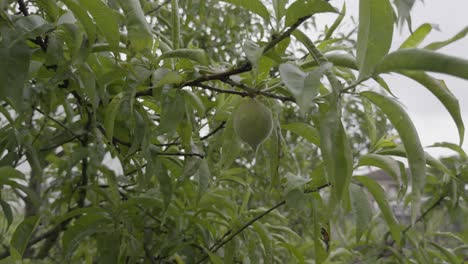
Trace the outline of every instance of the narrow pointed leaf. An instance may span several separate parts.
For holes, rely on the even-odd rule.
[[[357,46],[357,63],[359,67],[359,79],[362,79],[371,75],[374,69],[377,65],[388,52],[391,46],[392,41],[394,21],[393,10],[389,0],[360,0],[359,7],[359,22]]]
[[[327,109],[323,106],[321,106],[319,120],[320,147],[325,165],[326,171],[329,179],[333,187],[332,191],[337,203],[345,197],[346,199],[349,184],[353,169],[353,159],[347,136],[337,111],[336,106],[332,105]]]
[[[270,17],[270,13],[260,0],[222,0],[222,1],[236,5],[249,11],[253,13],[257,14],[263,18],[268,21]]]
[[[401,49],[403,50],[398,50],[387,55],[376,69],[375,73],[381,73],[404,70],[414,70],[427,71],[448,74],[468,80],[468,60],[457,57],[447,55],[428,50],[420,49]]]
[[[392,237],[399,246],[401,242],[401,228],[390,207],[386,199],[385,192],[381,186],[374,180],[370,178],[363,176],[355,176],[354,178],[360,182],[372,195],[377,203],[388,226]]]
[[[420,207],[421,192],[424,187],[426,174],[425,171],[425,155],[418,135],[416,129],[409,116],[399,103],[390,98],[371,91],[367,91],[360,94],[368,99],[382,110],[383,112],[391,122],[397,131],[404,145],[408,158],[409,165],[412,177],[412,223],[414,223]]]
[[[287,8],[286,13],[286,18],[285,25],[288,27],[292,25],[296,22],[301,18],[312,15],[317,13],[330,12],[336,12],[335,8],[327,2],[320,0],[299,0],[301,1],[296,1]]]
[[[360,158],[357,166],[371,166],[379,168],[385,171],[399,184],[401,184],[401,176],[399,162],[394,159],[390,157],[376,154],[369,154],[365,155]]]
[[[139,0],[119,0],[119,3],[123,10],[127,21],[126,23],[128,34],[128,43],[133,50],[139,51],[145,48],[149,48],[151,44],[152,39],[151,30],[146,20]]]
[[[433,50],[437,50],[446,46],[456,41],[465,37],[468,33],[468,26],[467,26],[450,39],[444,41],[436,42],[431,43],[424,47],[426,49]]]
[[[431,31],[432,29],[432,25],[427,23],[420,25],[404,42],[403,42],[399,48],[401,49],[408,48],[416,48],[426,37]]]
[[[372,211],[368,196],[366,192],[360,187],[355,185],[350,185],[350,194],[351,200],[352,210],[355,216],[356,232],[356,240],[358,243],[362,235],[367,228],[372,218]]]
[[[448,111],[455,123],[457,127],[459,135],[459,144],[462,145],[464,140],[465,129],[463,120],[461,115],[461,111],[458,99],[453,95],[447,87],[444,81],[436,79],[423,72],[409,71],[402,71],[400,73],[414,80],[427,88],[431,93],[435,95]]]
[[[183,58],[192,60],[204,65],[208,63],[208,59],[207,55],[204,50],[200,49],[176,49],[178,50],[174,50],[163,53],[162,55],[158,57],[155,63],[157,63],[162,60],[169,58]]]
[[[6,227],[7,231],[9,227],[12,223],[13,221],[13,212],[10,206],[7,202],[0,198],[0,205],[2,209],[4,216],[5,217],[7,221],[7,225]]]
[[[105,113],[104,121],[104,125],[106,133],[108,140],[112,141],[114,133],[114,125],[117,114],[124,97],[124,93],[119,93],[119,94],[115,96],[106,108]]]
[[[15,230],[12,236],[10,244],[10,252],[13,258],[17,260],[21,259],[26,249],[32,235],[35,229],[39,223],[40,218],[37,216],[32,216],[23,220],[18,226]]]
[[[117,49],[120,40],[120,36],[117,15],[114,10],[109,7],[103,2],[100,0],[80,0],[81,5],[85,7],[86,9],[93,17],[98,29],[99,29],[113,49]]]
[[[294,123],[285,124],[281,126],[283,129],[291,131],[291,132],[300,136],[317,146],[320,146],[320,140],[318,131],[313,127],[312,126],[305,123],[296,122]]]

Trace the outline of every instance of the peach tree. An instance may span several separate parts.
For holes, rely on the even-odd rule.
[[[468,158],[462,147],[465,131],[459,103],[444,82],[430,74],[440,73],[468,80],[468,59],[439,53],[438,49],[466,36],[468,27],[449,40],[420,45],[432,29],[431,24],[424,24],[414,29],[400,47],[391,47],[395,27],[411,26],[410,11],[415,0],[360,0],[357,22],[352,23],[345,6],[323,0],[58,0],[0,0],[0,263],[462,263],[468,254],[467,198]],[[413,122],[385,79],[389,73],[418,82],[434,95],[448,111],[458,129],[459,142],[437,142],[434,146],[453,150],[456,156],[440,160],[425,153]],[[368,172],[370,166],[389,175],[391,185],[384,184]],[[326,26],[315,18],[325,16],[335,18],[334,22]]]

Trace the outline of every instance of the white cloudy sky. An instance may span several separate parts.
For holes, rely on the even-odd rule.
[[[444,141],[458,143],[458,134],[456,126],[450,116],[440,102],[430,93],[426,89],[412,81],[400,76],[393,76],[387,75],[385,77],[396,96],[402,101],[410,115],[419,133],[423,146],[428,146],[434,143]],[[438,24],[440,31],[433,30],[427,38],[422,44],[423,46],[434,41],[444,40],[454,35],[468,25],[468,0],[425,0],[424,3],[418,0],[412,11],[413,29],[424,23]],[[468,81],[461,79],[439,74],[432,75],[445,80],[447,85],[453,94],[458,98],[460,102],[463,119],[468,131]],[[438,51],[446,54],[450,54],[468,59],[468,35],[467,37],[444,48]],[[397,48],[409,35],[408,30],[404,29],[402,31],[396,30],[394,34],[394,38],[393,49]],[[355,0],[348,0],[346,3],[348,11],[348,15],[355,15],[357,18],[359,1]],[[435,156],[448,155],[452,154],[451,151],[438,148],[425,148],[428,152]],[[341,7],[344,0],[332,0],[335,6]],[[321,19],[333,21],[333,17],[327,15]],[[463,148],[468,151],[468,143],[464,143]],[[465,133],[465,137],[468,137],[468,133]]]

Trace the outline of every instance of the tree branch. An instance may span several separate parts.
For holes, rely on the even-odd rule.
[[[286,200],[282,200],[264,212],[257,215],[243,225],[235,231],[231,229],[226,232],[219,241],[212,245],[208,250],[214,253],[235,237],[246,229],[254,223],[270,213],[276,209],[282,206],[286,203]],[[304,193],[310,193],[319,191],[324,188],[330,186],[330,183],[328,183],[313,189],[304,190]],[[203,257],[195,263],[199,264],[205,261],[209,257],[206,252]]]

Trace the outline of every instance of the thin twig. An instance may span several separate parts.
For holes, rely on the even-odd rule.
[[[226,121],[222,121],[220,125],[214,129],[206,135],[200,138],[201,141],[208,139],[210,137],[215,134],[219,131],[225,127]]]
[[[276,209],[286,204],[286,200],[282,200],[264,212],[254,217],[239,228],[235,232],[231,229],[226,232],[222,237],[226,239],[222,239],[209,248],[209,251],[214,253],[221,248],[227,243],[254,223],[270,213]],[[304,191],[304,193],[310,193],[319,191],[324,188],[330,186],[330,183],[328,183],[313,189],[309,189]],[[205,261],[209,257],[206,252],[203,257],[195,263],[199,264]]]

